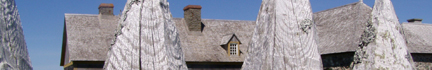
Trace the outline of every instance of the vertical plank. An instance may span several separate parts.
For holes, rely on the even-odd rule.
[[[250,45],[248,49],[249,53],[243,65],[242,69],[245,70],[255,69],[268,70],[285,70],[289,69],[300,70],[322,70],[322,65],[321,60],[314,37],[315,33],[315,27],[312,20],[312,13],[309,0],[263,0],[258,17],[256,22],[256,26]]]
[[[104,69],[111,70],[116,70],[120,69],[127,70],[183,70],[187,69],[182,50],[179,44],[180,44],[177,29],[176,29],[169,10],[169,3],[165,0],[128,0],[125,9],[121,18],[120,23],[122,27],[120,32],[116,39],[115,44],[111,47],[107,61],[106,60]]]
[[[375,4],[373,8],[370,21],[367,24],[367,28],[361,38],[362,42],[360,45],[360,49],[356,50],[356,51],[352,68],[355,70],[380,70],[384,69],[389,70],[411,70],[414,68],[412,58],[410,54],[407,49],[404,38],[400,32],[401,27],[399,23],[391,1],[389,0],[375,0]]]

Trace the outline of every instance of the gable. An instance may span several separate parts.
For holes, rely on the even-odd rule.
[[[318,48],[320,53],[323,54],[335,53],[344,52],[354,52],[358,47],[358,43],[360,43],[361,34],[362,34],[366,27],[366,24],[369,18],[370,18],[370,14],[372,10],[370,7],[365,4],[361,2],[360,2],[349,4],[342,6],[315,13],[314,14],[313,16],[316,27],[318,38],[317,42],[319,47]]]
[[[248,53],[246,52],[248,44],[240,44],[238,49],[244,53],[240,53],[240,56],[228,56],[227,51],[223,48],[220,45],[228,43],[234,33],[237,38],[237,40],[239,40],[243,43],[245,43],[250,42],[249,41],[252,36],[255,25],[255,21],[232,20],[228,20],[208,19],[203,19],[201,20],[203,25],[205,25],[202,31],[203,32],[195,32],[198,34],[193,34],[192,35],[193,31],[189,31],[186,23],[184,19],[182,18],[173,18],[173,20],[176,24],[176,27],[178,31],[182,49],[185,57],[186,62],[198,61],[201,62],[239,62],[243,61],[245,56]]]
[[[235,34],[228,34],[230,35],[226,35],[222,37],[220,45],[225,45],[229,43],[230,42],[239,42],[239,44],[241,44],[240,40],[238,38]]]
[[[62,53],[61,60],[62,60],[60,65],[63,65],[68,63],[72,61],[103,61],[106,59],[106,55],[111,43],[114,38],[115,30],[118,26],[117,22],[118,22],[117,16],[107,16],[101,17],[97,15],[87,14],[65,14],[64,25],[64,32],[63,36]]]

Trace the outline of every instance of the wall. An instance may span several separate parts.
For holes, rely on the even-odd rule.
[[[343,70],[350,69],[350,65],[353,60],[354,52],[343,52],[345,53],[341,53],[327,54],[321,55],[323,64],[323,69],[328,70],[326,69],[333,70],[341,70],[341,69]]]
[[[416,69],[421,70],[431,70],[432,68],[432,54],[417,53],[411,53],[411,55],[415,63],[415,65]]]
[[[72,62],[73,64],[64,68],[64,70],[103,70],[104,62],[105,61],[74,61]]]
[[[243,62],[186,62],[187,66],[189,70],[240,70],[242,66]]]

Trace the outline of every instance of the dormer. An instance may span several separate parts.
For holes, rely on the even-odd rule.
[[[239,48],[239,46],[241,43],[240,41],[235,34],[231,34],[233,35],[227,35],[222,37],[221,44],[222,47],[226,50],[228,55],[231,56],[231,55],[235,55],[239,56],[241,52]]]

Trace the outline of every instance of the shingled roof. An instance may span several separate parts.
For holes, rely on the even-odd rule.
[[[404,36],[407,42],[407,45],[409,52],[414,53],[432,53],[432,34],[432,24],[412,23],[402,23],[402,25]]]
[[[214,62],[241,62],[244,60],[247,44],[239,44],[239,50],[241,51],[240,56],[228,56],[227,51],[222,48],[220,42],[224,36],[233,36],[234,33],[241,42],[249,42],[252,33],[255,25],[254,21],[228,20],[202,19],[204,27],[202,32],[188,31],[186,23],[183,18],[174,18],[173,21],[176,22],[177,29],[179,30],[179,34],[181,42],[181,46],[186,57],[186,61],[197,62],[207,61]],[[115,33],[115,29],[118,25],[118,16],[108,17],[103,17],[103,20],[99,15],[83,14],[65,14],[65,26],[63,44],[62,49],[61,66],[72,61],[104,61],[106,58],[107,52],[111,43]]]
[[[360,42],[360,38],[365,28],[365,26],[367,22],[370,17],[370,14],[372,10],[373,9],[362,2],[357,2],[355,3],[349,4],[342,6],[322,11],[314,13],[314,20],[317,27],[318,35],[318,43],[319,47],[318,48],[320,53],[322,54],[326,54],[344,52],[353,52],[357,49]]]
[[[186,61],[191,62],[241,62],[243,61],[247,51],[248,42],[249,42],[253,31],[255,26],[255,21],[251,21],[231,20],[224,20],[206,19],[202,19],[202,22],[204,26],[202,32],[198,31],[189,31],[187,27],[187,25],[184,19],[182,18],[174,18],[173,21],[176,22],[176,26],[179,31],[179,34],[181,42],[181,46],[185,55],[185,57]],[[232,36],[234,33],[243,44],[239,44],[239,50],[244,53],[240,53],[240,56],[229,56],[227,52],[227,50],[225,50],[221,47],[221,43],[220,43],[223,38],[224,37],[228,36]]]
[[[181,42],[181,46],[185,55],[186,61],[191,62],[242,62],[248,51],[247,50],[255,25],[255,21],[231,20],[201,19],[204,26],[203,31],[189,31],[186,23],[183,18],[173,18],[173,20],[176,24],[176,28],[178,29]],[[114,32],[118,25],[118,17],[115,16],[102,18],[98,15],[80,14],[65,14],[65,27],[62,52],[62,60],[61,65],[70,61],[104,61],[108,50],[115,33]],[[358,48],[360,37],[364,30],[365,25],[370,17],[371,9],[372,8],[361,2],[358,2],[314,13],[314,20],[317,27],[318,41],[319,50],[321,54],[327,54],[345,52],[353,52]],[[228,38],[234,34],[243,43],[239,45],[240,52],[240,56],[229,56],[226,50],[221,47],[221,42],[226,37]]]
[[[118,23],[118,17],[114,16],[101,15],[81,14],[65,14],[64,25],[63,44],[62,49],[61,64],[59,65],[63,66],[65,63],[69,63],[71,61],[105,61],[107,54],[107,52],[114,37],[115,32],[114,32],[116,27],[118,26],[117,21]]]
[[[229,43],[229,42],[233,40],[238,39],[238,37],[234,34],[230,34],[222,36],[222,39],[220,41],[220,45],[225,45]],[[242,45],[241,41],[238,41],[240,45],[241,43]]]

